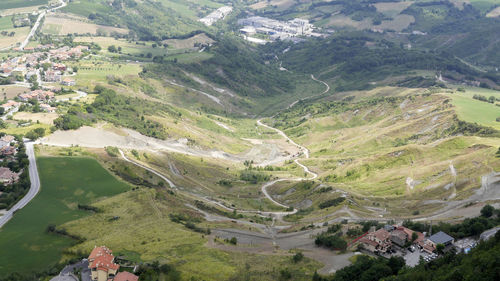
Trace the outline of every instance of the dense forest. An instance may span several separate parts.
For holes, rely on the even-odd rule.
[[[274,47],[278,50],[283,50],[290,48],[283,56],[283,66],[290,70],[305,73],[321,73],[320,79],[336,79],[343,85],[337,86],[337,90],[357,90],[370,88],[370,81],[379,81],[391,76],[406,74],[415,70],[425,70],[455,73],[470,77],[478,77],[487,78],[498,84],[500,80],[499,74],[487,73],[481,73],[465,64],[451,54],[444,52],[432,52],[404,49],[389,41],[373,39],[365,36],[343,36],[332,37],[334,38],[310,40],[294,45],[286,43],[278,43],[273,46],[264,46],[265,50],[273,51],[269,48]]]

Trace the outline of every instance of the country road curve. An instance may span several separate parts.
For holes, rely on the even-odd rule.
[[[0,217],[0,228],[2,228],[13,216],[15,212],[23,208],[37,195],[40,190],[40,181],[35,157],[34,148],[34,142],[25,142],[26,152],[28,156],[29,162],[29,175],[31,183],[30,189],[27,194],[8,211],[4,215]]]

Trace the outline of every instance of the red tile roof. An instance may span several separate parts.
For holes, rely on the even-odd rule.
[[[131,273],[127,272],[120,272],[115,276],[114,281],[138,281],[139,277]]]
[[[100,246],[102,247],[95,247],[92,251],[88,258],[90,263],[88,268],[97,268],[98,270],[102,270],[107,271],[111,269],[112,270],[118,270],[120,266],[119,265],[114,263],[114,257],[111,250],[104,246]]]
[[[382,241],[383,241],[389,238],[390,237],[390,233],[389,232],[382,228],[373,233],[374,236],[378,239]]]

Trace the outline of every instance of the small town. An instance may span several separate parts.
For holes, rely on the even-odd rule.
[[[68,94],[68,91],[63,91],[62,86],[70,87],[76,85],[76,81],[73,77],[77,70],[66,66],[65,61],[78,59],[89,54],[89,47],[80,45],[73,47],[66,46],[58,47],[52,44],[34,46],[25,48],[23,56],[8,58],[0,63],[0,74],[3,84],[13,84],[27,89],[14,99],[6,100],[4,95],[4,99],[1,105],[4,115],[1,119],[5,120],[14,113],[18,111],[23,105],[30,108],[35,112],[39,111],[52,113],[56,111],[57,104],[56,95],[61,94]]]

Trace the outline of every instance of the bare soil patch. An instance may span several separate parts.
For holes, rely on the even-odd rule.
[[[129,31],[126,29],[108,26],[99,25],[87,22],[83,19],[78,18],[78,17],[65,14],[64,15],[58,14],[49,14],[45,19],[44,25],[42,29],[42,32],[60,35],[64,35],[76,33],[81,34],[87,33],[94,34],[101,33],[105,33],[109,34],[115,32],[124,34]]]
[[[23,112],[19,112],[14,115],[14,119],[17,120],[30,120],[34,122],[39,122],[45,124],[53,125],[53,121],[58,117],[58,113],[37,113]]]
[[[15,85],[2,85],[4,86],[0,86],[0,98],[12,99],[20,94],[29,92],[30,90],[29,88],[17,86]]]
[[[486,17],[499,17],[500,15],[500,7],[498,7],[494,9],[487,14]]]

